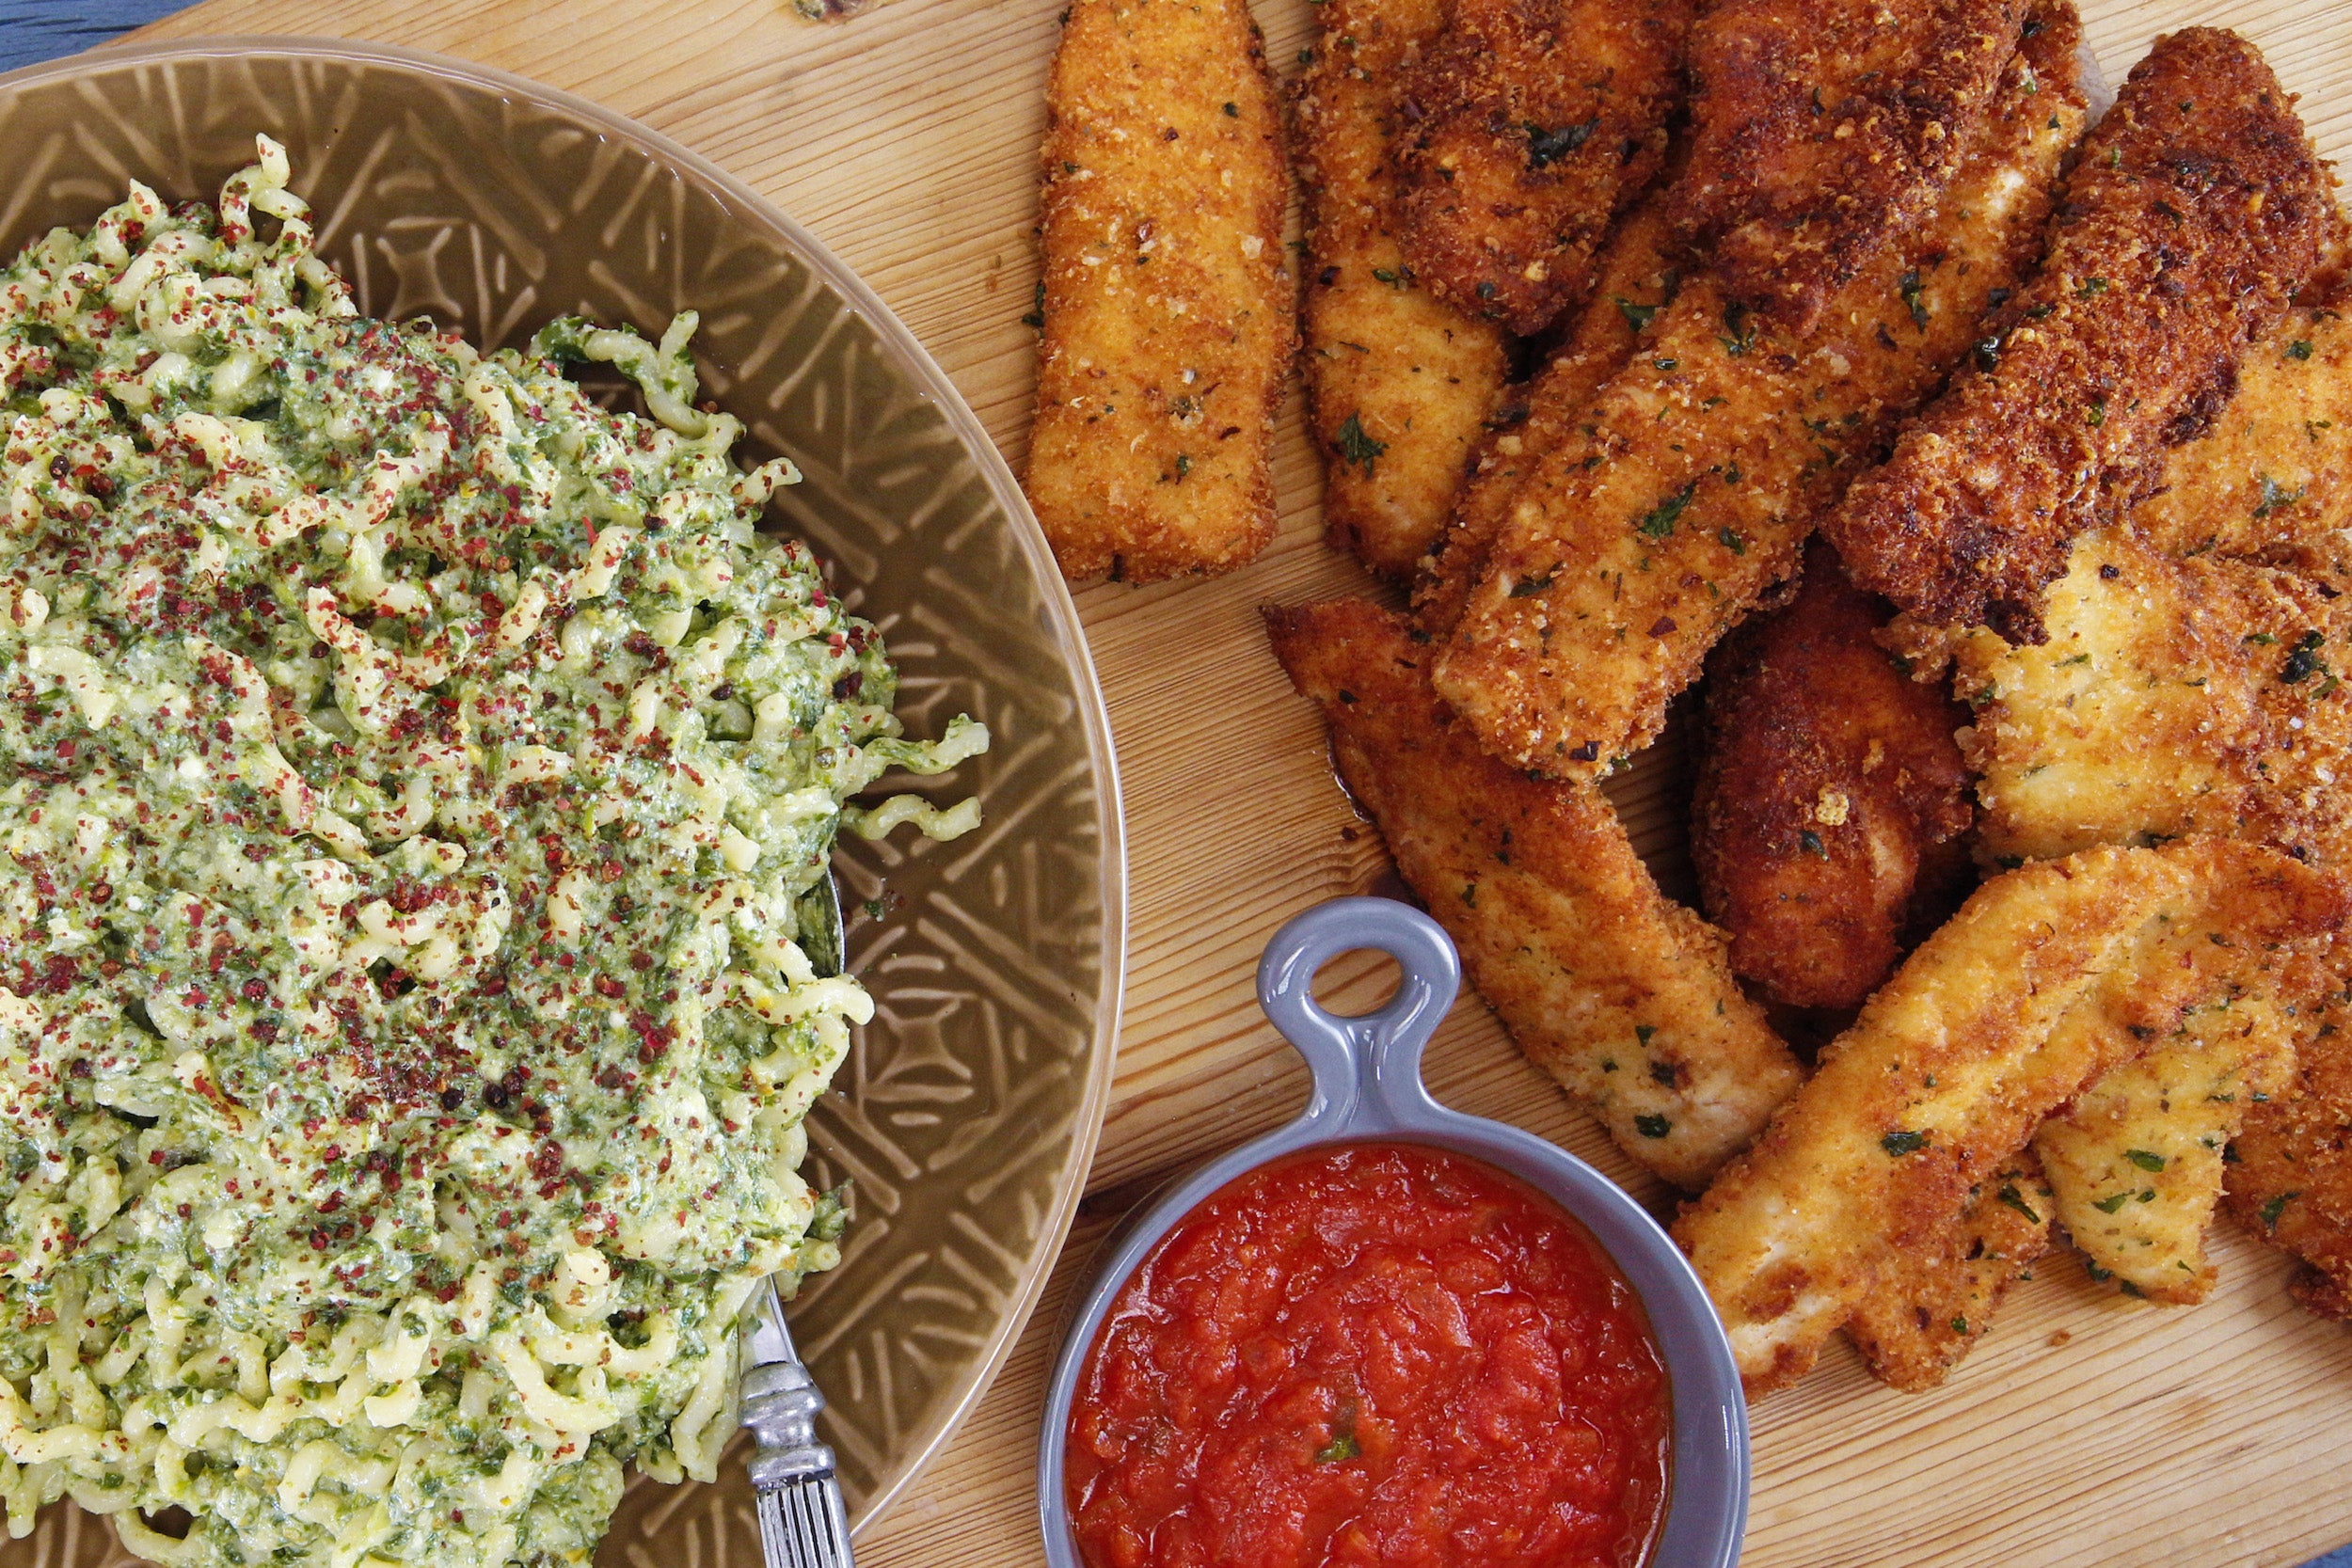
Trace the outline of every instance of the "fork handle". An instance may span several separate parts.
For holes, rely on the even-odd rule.
[[[852,1568],[845,1506],[837,1481],[833,1450],[816,1440],[814,1423],[825,1402],[805,1369],[795,1360],[754,1368],[743,1380],[741,1424],[754,1433],[757,1446],[748,1469],[757,1495],[757,1511],[767,1568]]]

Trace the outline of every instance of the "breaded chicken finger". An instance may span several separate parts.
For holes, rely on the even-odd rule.
[[[2227,1202],[2234,1217],[2253,1234],[2304,1259],[2308,1270],[2292,1290],[2308,1309],[2323,1317],[2352,1318],[2352,1006],[2344,972],[2352,958],[2338,950],[2325,963],[2327,991],[2300,1039],[2293,1082],[2287,1091],[2249,1106],[2246,1122],[2231,1148],[2235,1163],[2226,1166]]]
[[[1443,527],[1503,384],[1508,358],[1502,330],[1442,303],[1414,280],[1393,235],[1390,209],[1396,183],[1391,162],[1398,74],[1434,40],[1444,23],[1441,0],[1329,0],[1322,8],[1323,43],[1302,82],[1296,111],[1307,212],[1306,373],[1315,435],[1324,458],[1326,536],[1386,578],[1406,578]]]
[[[2223,1192],[2224,1148],[2238,1132],[2251,1108],[2288,1088],[2303,1022],[2277,996],[2233,996],[2190,1011],[2178,1033],[2158,1042],[2145,1054],[2108,1072],[2040,1130],[2033,1144],[2051,1185],[2057,1216],[2093,1268],[2132,1296],[2180,1306],[2203,1300],[2217,1276],[2201,1244]]]
[[[2334,673],[2352,653],[2352,600],[2296,574],[2214,555],[2174,561],[2124,531],[2106,529],[2076,540],[2069,573],[2046,592],[2047,643],[2014,648],[1981,628],[1958,641],[1954,686],[1978,705],[1966,750],[1979,770],[1982,851],[2006,860],[2061,855],[2090,844],[2146,842],[2198,832],[2271,843],[2332,872],[2352,867],[2352,817],[2344,811],[2344,780],[2352,779],[2352,696]],[[2212,1280],[2200,1241],[2226,1173],[2234,1212],[2258,1233],[2352,1279],[2352,1165],[2342,1150],[2352,1101],[2352,1053],[2341,1046],[2342,1021],[2320,1010],[2315,998],[2343,987],[2341,952],[2308,960],[2316,974],[2292,987],[2275,1029],[2243,999],[2159,1051],[2109,1074],[2040,1140],[2070,1231],[2092,1260],[2136,1292],[2159,1301],[2198,1300]],[[2224,1167],[2218,1149],[2234,1136],[2243,1164]],[[2296,1072],[2284,1091],[2271,1081],[2292,1062]]]
[[[2120,531],[2099,531],[2076,541],[2069,572],[2045,595],[2048,641],[2016,647],[1979,628],[1958,641],[1953,689],[1976,708],[1963,751],[1979,776],[1979,853],[1991,860],[2049,859],[2101,843],[2135,843],[2196,833],[2256,838],[2330,869],[2352,870],[2352,816],[2344,811],[2340,782],[2352,776],[2352,693],[2337,673],[2352,662],[2352,598],[2287,572],[2226,559],[2169,560]]]
[[[1969,776],[1953,734],[1967,717],[1942,689],[1909,679],[1874,639],[1892,610],[1847,583],[1833,550],[1815,541],[1797,597],[1787,608],[1751,619],[1723,642],[1709,658],[1704,750],[1692,808],[1691,845],[1707,914],[1730,935],[1733,967],[1769,1000],[1798,1007],[1856,1007],[1895,969],[1906,938],[1947,913],[1973,877],[1961,837],[1970,824]]]
[[[1273,420],[1295,341],[1293,277],[1285,268],[1282,226],[1288,184],[1278,99],[1244,0],[1072,0],[1048,86],[1042,225],[1044,269],[1037,406],[1025,486],[1066,577],[1146,580],[1230,570],[1254,557],[1272,537],[1276,510],[1268,464]]]
[[[1452,0],[1448,27],[1431,49],[1404,73],[1399,107],[1406,128],[1395,158],[1402,183],[1398,206],[1405,253],[1417,279],[1442,298],[1522,334],[1534,333],[1583,296],[1591,282],[1592,260],[1613,215],[1647,185],[1666,147],[1665,122],[1679,98],[1679,64],[1692,0]]]
[[[1681,240],[1708,260],[1729,297],[1803,331],[1877,247],[1913,223],[1937,199],[1995,100],[2002,73],[2019,47],[2025,8],[2013,0],[1717,0],[1693,26],[1689,46],[1694,150],[1691,172],[1677,188],[1673,222]]]
[[[1629,1156],[1668,1180],[1693,1190],[1744,1146],[1802,1077],[1798,1065],[1728,973],[1719,934],[1659,892],[1606,800],[1590,787],[1537,782],[1484,755],[1427,685],[1427,652],[1400,618],[1364,601],[1343,601],[1265,612],[1274,649],[1299,690],[1321,705],[1331,726],[1334,757],[1349,790],[1377,822],[1403,876],[1460,946],[1468,974],[1528,1054],[1600,1121]]]
[[[1456,626],[1441,645],[1436,683],[1490,752],[1518,766],[1567,778],[1595,779],[1660,733],[1669,701],[1696,676],[1707,650],[1795,569],[1816,515],[1892,423],[1933,392],[1974,338],[1986,302],[2031,268],[2061,159],[2082,117],[2069,10],[2053,6],[2048,24],[2018,53],[2000,101],[1935,214],[1867,267],[1802,339],[1773,327],[1730,302],[1709,277],[1685,282],[1628,366],[1603,388],[1574,433],[1523,482]]]
[[[2030,1149],[1972,1185],[1962,1212],[1939,1234],[1908,1249],[1901,1261],[1858,1300],[1845,1328],[1875,1378],[1905,1392],[1935,1387],[1985,1333],[2005,1293],[2049,1248],[2056,1200]]]
[[[2191,1007],[2275,984],[2283,944],[2335,930],[2347,913],[2344,885],[2273,850],[2240,843],[2186,839],[2158,849],[2101,848],[1991,880],[1878,991],[1748,1153],[1733,1164],[1674,1227],[1722,1315],[1751,1395],[1783,1386],[1809,1370],[1820,1345],[1900,1263],[1904,1250],[1947,1235],[1979,1180],[2002,1169],[2048,1116],[2110,1069],[2141,1054]]]
[[[2002,311],[1951,389],[1905,430],[1887,463],[1859,478],[1821,524],[1855,580],[1936,625],[1988,625],[2012,641],[2040,641],[2042,588],[2065,570],[2068,544],[2106,508],[2118,511],[2153,483],[2166,447],[2199,434],[2228,395],[2233,368],[2249,339],[2273,325],[2316,263],[2334,219],[2328,178],[2287,96],[2255,48],[2230,32],[2191,27],[2160,39],[2129,77],[2113,110],[2087,138],[2056,217],[2042,271]]]
[[[2352,294],[2321,306],[2294,308],[2249,346],[2238,364],[2235,391],[2205,435],[2170,451],[2154,493],[2130,511],[2129,528],[2164,554],[2251,557],[2275,564],[2340,570],[2352,560],[2342,531],[2352,527]]]
[[[1597,259],[1595,289],[1574,314],[1573,325],[1541,370],[1526,386],[1508,389],[1492,429],[1482,441],[1442,533],[1424,561],[1414,593],[1414,615],[1423,630],[1440,636],[1455,625],[1494,535],[1502,528],[1523,480],[1572,436],[1600,389],[1624,368],[1634,353],[1643,331],[1669,304],[1678,282],[1659,192],[1655,191],[1623,217]]]

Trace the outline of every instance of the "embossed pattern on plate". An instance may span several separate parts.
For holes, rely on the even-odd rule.
[[[854,277],[745,187],[670,142],[566,94],[455,61],[337,41],[252,38],[108,52],[0,77],[0,139],[14,167],[0,185],[0,245],[11,250],[54,225],[86,226],[135,178],[172,199],[211,198],[263,131],[285,143],[326,250],[373,316],[431,315],[482,343],[518,344],[545,319],[573,311],[657,332],[678,309],[702,312],[695,346],[707,394],[747,422],[746,459],[788,453],[807,481],[779,497],[779,521],[834,562],[836,587],[883,631],[904,678],[898,709],[917,735],[968,711],[995,732],[992,752],[922,786],[943,800],[978,791],[987,823],[956,843],[847,841],[839,859],[851,966],[876,996],[879,1012],[812,1117],[812,1180],[852,1180],[857,1212],[840,1268],[813,1281],[790,1309],[795,1338],[820,1383],[854,1520],[868,1518],[946,1439],[1012,1342],[1069,1224],[1107,1097],[1123,956],[1124,861],[1108,731],[1073,607],[1009,473],[942,373]],[[632,1481],[598,1563],[736,1568],[761,1560],[747,1480],[732,1462],[716,1487]],[[107,1528],[60,1503],[29,1538],[0,1546],[0,1568],[87,1568],[129,1561]]]

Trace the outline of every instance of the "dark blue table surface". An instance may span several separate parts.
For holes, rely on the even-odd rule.
[[[0,0],[0,70],[11,69],[79,51],[181,8],[186,0]],[[2352,1544],[2309,1564],[2305,1568],[2352,1568]]]
[[[0,71],[72,54],[181,8],[188,0],[0,0]]]

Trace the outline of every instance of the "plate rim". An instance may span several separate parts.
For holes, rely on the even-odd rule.
[[[1109,1101],[1125,992],[1129,893],[1123,800],[1112,729],[1083,622],[1041,527],[1005,457],[945,371],[877,293],[819,239],[751,185],[684,144],[632,119],[565,89],[456,56],[399,45],[302,34],[240,33],[104,44],[80,53],[0,72],[0,93],[139,64],[276,55],[394,66],[563,110],[676,167],[779,236],[871,327],[898,370],[938,407],[1008,518],[1022,557],[1040,582],[1045,620],[1073,680],[1094,785],[1104,976],[1094,1002],[1092,1040],[1071,1153],[1075,1171],[1045,1216],[1032,1267],[965,1383],[898,1480],[866,1501],[850,1529],[854,1540],[884,1515],[953,1439],[1003,1369],[1050,1280],[1083,1197]]]

